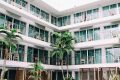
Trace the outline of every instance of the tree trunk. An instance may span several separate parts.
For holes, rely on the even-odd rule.
[[[63,69],[63,60],[61,60],[61,70],[62,72],[63,80],[65,80]]]

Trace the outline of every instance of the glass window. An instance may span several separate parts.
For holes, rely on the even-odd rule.
[[[45,31],[45,41],[48,42],[49,32],[47,31]]]
[[[87,13],[86,20],[88,21],[92,19],[92,10],[88,10]]]
[[[75,35],[75,41],[77,44],[80,40],[79,34],[80,35],[79,31],[78,31],[74,33]]]
[[[94,51],[95,57],[95,61],[94,59],[95,63],[96,64],[103,62],[102,61],[102,56],[101,49],[95,49],[95,53]]]
[[[39,17],[40,15],[40,9],[36,7],[36,16]]]
[[[110,15],[109,12],[109,6],[105,6],[104,8],[103,6],[103,17],[106,17]]]
[[[84,31],[80,31],[80,42],[86,42],[86,30],[82,30]]]
[[[30,25],[29,26],[29,31],[28,36],[30,37],[34,37],[34,26]]]
[[[93,29],[88,29],[87,32],[87,37],[88,41],[93,41]]]
[[[16,0],[16,3],[20,5],[22,4],[22,0]]]
[[[80,64],[80,51],[76,51],[75,54],[75,62],[76,66],[78,64]]]
[[[45,33],[45,31],[41,29],[40,30],[40,40],[44,41]]]
[[[97,9],[93,9],[92,19],[96,19],[99,18],[99,8],[95,8]]]
[[[34,33],[34,37],[35,39],[39,39],[39,28],[35,27]]]
[[[120,3],[118,3],[118,7],[119,13],[120,15]]]
[[[6,21],[5,20],[5,15],[1,13],[0,14],[0,28],[5,28]]]
[[[13,25],[12,24],[13,18],[8,16],[6,16],[7,26],[6,26],[8,30],[9,30],[13,29]]]
[[[33,50],[34,52],[33,48],[29,47],[28,46],[27,57],[27,61],[29,62],[33,62]]]
[[[94,50],[92,49],[93,50],[88,50],[88,64],[94,64]]]
[[[21,22],[19,27],[18,30],[19,30],[21,34],[25,34],[26,30],[26,23],[25,22]]]
[[[30,11],[34,16],[35,14],[35,6],[31,5],[30,6]]]
[[[87,64],[87,50],[82,50],[81,52],[80,63],[83,64]]]
[[[100,38],[100,28],[95,28],[94,31],[94,40],[99,40]]]
[[[113,61],[113,57],[114,57],[113,53],[112,48],[106,48],[106,62],[108,63],[112,63]]]
[[[104,26],[105,31],[103,32],[105,32],[104,37],[105,39],[117,37],[118,35],[118,24],[114,24],[116,25],[112,25]]]
[[[80,13],[76,13],[75,15],[74,13],[74,23],[79,23],[80,21]]]
[[[53,16],[51,16],[51,23],[55,25],[57,25],[57,18]]]
[[[112,4],[111,6],[110,4],[110,14],[111,16],[116,14],[117,12],[117,7],[116,9],[117,5],[116,4]]]
[[[62,25],[62,18],[60,18],[62,17],[58,18],[58,26],[61,27]]]
[[[41,11],[41,18],[45,20],[45,21],[49,21],[49,14],[46,12],[42,10]]]
[[[24,61],[24,46],[23,45],[19,45],[18,48],[19,60],[20,61]]]

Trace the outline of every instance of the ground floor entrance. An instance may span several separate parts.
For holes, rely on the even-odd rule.
[[[110,80],[111,73],[112,74],[116,74],[120,76],[120,69],[118,67],[115,67],[111,68],[93,68],[83,69],[79,69],[79,71],[75,71],[75,80]]]

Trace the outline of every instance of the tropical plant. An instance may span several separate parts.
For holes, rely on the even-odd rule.
[[[109,80],[120,80],[120,76],[117,74],[111,73],[110,78],[109,76]]]
[[[63,69],[63,61],[64,55],[70,55],[73,50],[73,43],[72,42],[74,39],[71,34],[72,33],[66,31],[61,33],[55,32],[53,35],[55,36],[56,40],[55,44],[52,44],[53,48],[53,50],[51,52],[51,56],[57,55],[56,56],[58,57],[61,64],[61,68],[62,72],[63,80],[65,80]],[[68,63],[67,65],[67,79],[68,77]]]
[[[41,62],[36,62],[35,64],[31,65],[33,68],[30,72],[30,75],[28,79],[30,79],[31,78],[35,80],[39,80],[42,76],[41,75],[41,71],[45,70],[44,69],[42,65],[41,66]]]
[[[5,74],[6,70],[7,72],[6,64],[6,60],[7,60],[10,53],[12,53],[12,51],[15,51],[17,46],[16,44],[17,44],[19,40],[22,40],[22,37],[17,34],[16,35],[16,30],[14,29],[10,31],[4,29],[0,29],[0,31],[1,37],[0,35],[1,39],[0,37],[0,42],[2,42],[5,47],[5,53],[3,54],[5,54],[3,58],[4,59],[3,64],[1,75],[1,80],[3,80],[3,78]]]

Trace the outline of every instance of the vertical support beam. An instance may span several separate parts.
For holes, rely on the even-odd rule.
[[[74,24],[74,14],[69,15],[71,16],[71,21],[70,19],[71,24]]]
[[[94,67],[94,80],[96,80],[96,69]]]
[[[26,23],[26,25],[25,36],[28,36],[29,28],[29,23]]]
[[[99,68],[97,69],[98,73],[98,80],[100,80],[99,77]]]
[[[50,64],[50,59],[51,55],[50,57],[50,51],[48,51],[48,64]]]
[[[49,14],[49,21],[51,24],[51,14]]]
[[[87,80],[90,80],[90,75],[89,77],[90,73],[90,69],[88,69],[87,74]]]
[[[72,78],[75,80],[75,71],[72,71]]]
[[[100,48],[102,49],[102,63],[106,63],[106,52],[104,47]]]
[[[27,54],[28,46],[26,44],[24,50],[25,50],[24,55],[24,62],[27,62]]]
[[[118,71],[117,72],[117,67],[115,67],[116,69],[116,75]]]
[[[99,18],[102,18],[103,16],[102,12],[103,13],[102,7],[99,7]]]

